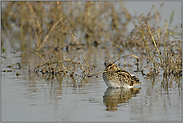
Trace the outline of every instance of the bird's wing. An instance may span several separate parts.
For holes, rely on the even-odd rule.
[[[142,83],[138,81],[140,81],[138,77],[129,73],[129,72],[125,70],[120,68],[117,72],[118,72],[119,77],[120,81],[122,81],[131,86],[138,85],[136,84],[140,84]]]
[[[127,84],[131,86],[132,84],[133,86],[131,74],[125,70],[123,69],[119,69],[117,72],[120,80],[121,82],[125,82]]]

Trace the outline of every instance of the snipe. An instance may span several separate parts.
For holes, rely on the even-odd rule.
[[[103,78],[105,82],[108,87],[116,88],[123,87],[131,88],[135,86],[136,85],[141,84],[141,82],[139,82],[139,78],[138,78],[135,76],[131,74],[125,70],[121,68],[117,67],[117,65],[113,63],[109,62],[110,63],[105,62],[105,67],[106,67],[103,73]]]

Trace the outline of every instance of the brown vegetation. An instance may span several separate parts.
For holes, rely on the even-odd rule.
[[[142,53],[147,59],[150,65],[150,71],[145,75],[150,76],[154,76],[159,73],[159,69],[163,67],[163,75],[166,76],[172,74],[179,77],[182,73],[182,43],[180,34],[176,33],[176,29],[181,27],[179,25],[172,30],[168,30],[168,22],[162,27],[159,26],[159,22],[162,17],[154,5],[147,16],[142,14],[137,17],[132,17],[128,12],[123,2],[64,2],[57,1],[53,2],[2,2],[7,7],[2,10],[2,30],[6,35],[9,30],[11,37],[18,36],[18,43],[20,46],[22,51],[30,50],[42,59],[41,63],[34,69],[34,72],[40,72],[44,74],[49,73],[56,74],[63,73],[68,74],[71,76],[78,74],[83,77],[90,76],[96,66],[88,59],[87,60],[84,53],[88,46],[96,46],[107,43],[111,43],[122,53],[125,46],[133,53],[133,48],[138,48],[138,51]],[[75,55],[72,57],[67,54],[71,50],[75,50],[80,52],[81,56],[80,58],[75,58]],[[128,34],[127,27],[129,22],[134,22],[134,28],[128,37],[125,36]],[[13,27],[12,23],[19,28],[19,33],[13,33]],[[119,3],[120,9],[116,12],[115,5]],[[140,60],[136,55],[130,55],[137,59],[137,65]],[[156,12],[153,16],[151,13],[154,8]],[[11,42],[12,46],[16,42]],[[143,73],[143,69],[139,70]],[[3,42],[1,46],[3,48]],[[82,34],[77,34],[79,32]]]

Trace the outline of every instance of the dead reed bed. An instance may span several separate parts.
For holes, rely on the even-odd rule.
[[[148,61],[152,63],[152,66],[147,76],[153,76],[158,73],[159,73],[159,69],[162,68],[163,70],[163,75],[167,76],[168,75],[172,74],[176,76],[181,76],[182,74],[182,45],[181,34],[176,32],[176,29],[180,29],[180,24],[177,25],[174,29],[170,30],[169,31],[168,27],[171,23],[173,18],[173,13],[172,11],[172,16],[170,18],[170,23],[165,23],[165,25],[161,27],[160,28],[159,23],[161,20],[161,16],[158,12],[158,11],[155,6],[151,6],[153,7],[146,17],[143,13],[137,17],[137,21],[133,22],[135,26],[130,35],[128,38],[128,41],[124,42],[122,42],[123,44],[121,45],[125,45],[128,46],[131,50],[133,53],[133,47],[138,47],[145,56],[149,59]],[[151,11],[154,9],[155,11],[155,19],[156,20],[150,19],[151,15]]]
[[[122,2],[119,3],[123,6],[120,9],[120,13],[116,11],[113,2],[59,2],[61,1],[53,2],[26,2],[4,2],[4,5],[7,6],[3,13],[2,18],[2,25],[6,34],[8,29],[13,32],[11,22],[15,26],[20,27],[18,35],[15,37],[18,37],[20,42],[18,43],[23,51],[27,49],[31,50],[40,57],[42,61],[34,70],[35,72],[50,73],[54,74],[63,72],[65,73],[69,73],[70,77],[74,75],[75,71],[82,73],[82,76],[88,76],[95,67],[89,60],[85,58],[84,51],[84,47],[91,45],[96,46],[107,41],[111,34],[108,31],[111,27],[113,31],[119,30],[119,26],[124,29],[131,17]],[[81,58],[77,59],[68,55],[69,50],[74,50],[72,49],[80,51]],[[110,20],[110,9],[113,17],[112,23],[109,27],[109,22],[105,20]],[[119,22],[119,17],[124,17],[124,23],[122,27]],[[81,37],[79,40],[76,31],[78,30],[82,32],[79,37]],[[82,42],[84,38],[86,42]],[[100,40],[103,38],[105,40]],[[15,33],[11,33],[12,35]]]
[[[91,76],[91,74],[96,67],[89,59],[86,59],[85,52],[88,46],[96,46],[107,43],[111,44],[122,52],[124,47],[126,47],[133,52],[133,47],[138,48],[141,53],[146,56],[151,65],[149,72],[146,76],[153,76],[159,73],[159,69],[163,68],[163,75],[167,76],[171,74],[175,76],[182,76],[182,46],[181,35],[175,31],[180,28],[180,24],[172,30],[167,27],[170,25],[173,18],[173,12],[169,23],[165,23],[163,27],[158,26],[161,19],[161,16],[153,5],[148,15],[141,14],[137,17],[132,17],[127,10],[123,2],[69,2],[56,1],[52,2],[25,2],[3,2],[4,8],[2,11],[2,28],[3,34],[11,35],[9,37],[17,37],[18,42],[10,40],[13,48],[15,43],[19,45],[22,51],[31,50],[34,54],[39,56],[42,59],[33,72],[40,72],[43,74],[49,73],[54,74],[59,74],[63,73],[72,76],[77,76],[86,77]],[[125,36],[128,34],[127,25],[131,22],[133,22],[134,28],[128,37]],[[69,55],[70,50],[74,50],[81,55],[78,57]],[[155,10],[155,14],[151,14],[152,10]],[[19,29],[14,30],[15,26]],[[1,47],[3,47],[3,39],[2,43]]]

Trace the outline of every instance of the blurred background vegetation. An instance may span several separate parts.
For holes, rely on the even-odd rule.
[[[158,73],[159,69],[163,67],[163,75],[168,75],[172,74],[177,76],[182,74],[182,46],[181,34],[175,30],[182,28],[179,24],[171,30],[169,28],[172,22],[174,16],[174,12],[172,12],[169,23],[167,22],[162,26],[158,25],[161,20],[161,15],[158,11],[163,5],[162,3],[158,9],[153,5],[147,16],[143,14],[135,16],[133,16],[128,12],[123,2],[63,2],[59,1],[49,2],[15,2],[3,2],[2,6],[3,6],[1,18],[2,22],[2,31],[1,35],[2,37],[1,48],[3,53],[7,50],[4,46],[5,39],[8,39],[13,49],[24,52],[31,51],[43,59],[45,59],[36,67],[44,66],[44,68],[51,68],[55,70],[57,68],[52,64],[59,63],[61,68],[60,72],[68,72],[72,68],[71,76],[74,72],[75,68],[79,68],[84,74],[89,75],[92,69],[97,67],[85,58],[85,51],[89,45],[95,47],[99,46],[104,49],[108,49],[107,45],[114,47],[119,52],[124,52],[124,48],[127,48],[133,54],[138,51],[143,54],[152,65],[151,69],[147,75],[152,76]],[[77,59],[73,56],[72,57],[67,53],[72,50],[79,50],[81,54],[82,62]],[[73,65],[67,67],[63,64],[64,60],[75,65],[73,70]],[[133,22],[134,26],[133,30],[128,30],[128,24]],[[152,10],[156,12],[152,14]],[[141,60],[137,56],[137,60]]]

